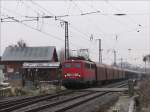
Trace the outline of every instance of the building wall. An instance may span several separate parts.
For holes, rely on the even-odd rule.
[[[6,68],[5,73],[5,77],[6,81],[10,83],[11,86],[16,86],[14,87],[18,86],[22,86],[22,62],[5,62],[5,66]]]
[[[35,68],[23,68],[22,66],[23,62],[7,62],[6,64],[5,62],[6,68],[6,73],[5,77],[9,80],[6,82],[9,82],[11,86],[16,86],[14,87],[18,86],[21,87],[25,85],[32,86],[38,81],[49,81],[58,80],[58,75],[57,77],[59,69],[53,68],[37,68],[39,69]]]
[[[0,69],[0,82],[3,82],[4,80],[4,76],[3,71],[4,70]]]
[[[49,81],[52,82],[56,80],[58,80],[58,76],[57,76],[59,69],[57,68],[58,69],[54,68],[37,68],[39,69],[35,68],[26,68],[25,67],[23,76],[24,78],[23,79],[25,80],[23,81],[31,84],[26,84],[25,82],[25,85],[32,85],[37,82],[45,81]]]

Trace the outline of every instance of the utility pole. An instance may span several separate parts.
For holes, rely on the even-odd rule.
[[[116,51],[114,49],[114,66],[116,66]]]
[[[119,59],[121,60],[121,67],[122,69],[123,58]]]
[[[68,31],[68,22],[66,21],[64,21],[65,25],[65,59],[66,61],[69,57],[69,44]]]
[[[146,67],[147,69],[146,64],[147,64],[145,59],[145,74],[147,72]]]
[[[0,58],[1,56],[1,51],[2,47],[1,49],[2,45],[1,44],[2,44],[1,35],[2,37],[1,30],[2,30],[1,27],[1,19],[0,21]],[[0,17],[1,15],[1,0],[0,1]]]
[[[99,63],[102,63],[102,54],[101,43],[101,39],[97,39],[99,42]]]
[[[40,17],[41,18],[55,18],[55,20],[59,20],[59,21],[64,23],[65,25],[65,59],[66,61],[69,57],[69,45],[68,32],[68,22],[64,20],[60,19],[56,16],[49,16],[35,17],[30,17],[26,16],[29,18],[35,18],[30,20],[26,20],[20,21],[18,20],[13,17],[9,17],[2,19],[1,20],[1,21],[6,19],[10,19],[14,21],[2,21],[5,22],[20,22],[20,23],[24,21],[38,21]]]
[[[68,21],[67,21],[60,19],[58,19],[55,15],[55,20],[58,20],[64,23],[65,25],[65,59],[66,61],[69,57],[69,42],[68,29]]]

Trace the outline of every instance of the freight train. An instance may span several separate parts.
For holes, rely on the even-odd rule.
[[[77,60],[66,60],[66,61],[62,63],[62,82],[65,87],[69,87],[76,86],[85,85],[102,84],[110,82],[115,81],[123,80],[131,78],[137,78],[137,77],[139,73],[131,70],[122,69],[117,67],[105,65],[105,64],[96,63],[91,61],[84,60],[80,60],[81,59]]]

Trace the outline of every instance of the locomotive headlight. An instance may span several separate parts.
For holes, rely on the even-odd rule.
[[[79,73],[75,73],[75,76],[80,77],[80,74]]]

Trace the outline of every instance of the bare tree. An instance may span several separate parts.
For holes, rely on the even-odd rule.
[[[145,57],[144,55],[143,61],[145,62],[150,61],[150,55],[146,55]]]
[[[18,41],[16,46],[19,47],[26,47],[28,45],[24,42],[25,41],[21,39],[21,40]]]

